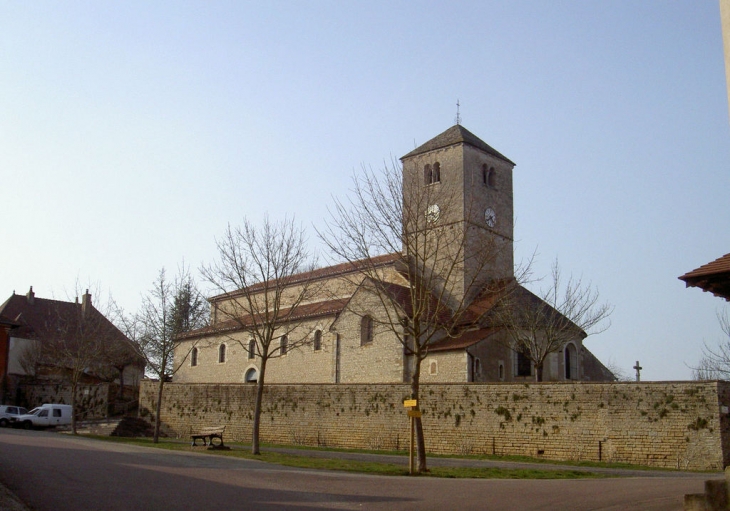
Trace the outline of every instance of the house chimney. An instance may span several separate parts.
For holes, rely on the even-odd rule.
[[[30,286],[30,289],[28,293],[26,294],[27,302],[32,305],[34,304],[34,300],[35,294],[34,294],[32,286]]]
[[[84,295],[82,295],[82,313],[86,315],[87,309],[91,308],[92,305],[91,300],[91,296],[88,289],[86,289],[86,291]]]

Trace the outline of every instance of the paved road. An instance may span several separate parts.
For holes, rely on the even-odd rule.
[[[683,493],[701,492],[707,475],[688,474],[663,477],[639,477],[593,480],[487,480],[387,477],[294,469],[252,461],[213,456],[202,453],[183,453],[110,443],[50,433],[0,429],[0,481],[35,511],[156,510],[310,510],[315,509],[430,510],[467,509],[494,510],[681,510]]]

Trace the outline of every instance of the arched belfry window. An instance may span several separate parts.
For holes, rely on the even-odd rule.
[[[316,330],[314,334],[313,348],[316,352],[317,351],[321,350],[322,337],[322,333],[321,330]]]
[[[195,367],[196,366],[198,365],[198,348],[194,347],[191,352],[191,366]]]
[[[427,163],[424,167],[424,183],[427,185],[440,182],[440,164],[441,163],[437,162],[432,165]]]
[[[365,345],[371,343],[373,340],[373,320],[371,316],[366,315],[362,317],[361,322],[361,345]]]
[[[218,362],[221,363],[225,363],[226,359],[226,345],[222,343],[219,347],[218,354]]]
[[[483,164],[481,168],[481,176],[483,184],[490,188],[494,188],[496,183],[496,175],[494,167],[488,167],[487,164]]]

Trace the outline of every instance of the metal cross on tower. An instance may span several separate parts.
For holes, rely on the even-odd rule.
[[[460,103],[458,99],[456,104],[457,108],[456,118],[455,121],[456,121],[456,125],[460,125],[461,121],[460,110]]]
[[[641,367],[638,360],[636,361],[636,365],[632,368],[636,370],[636,381],[639,382],[640,382],[640,371],[644,368],[642,367]]]

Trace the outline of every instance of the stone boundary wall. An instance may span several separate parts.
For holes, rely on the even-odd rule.
[[[439,454],[473,454],[522,455],[560,460],[585,460],[628,463],[660,467],[703,470],[719,470],[730,463],[730,382],[579,383],[429,384],[421,386],[421,401],[427,450]],[[402,401],[409,396],[409,386],[402,384],[325,384],[295,385],[266,385],[261,420],[261,441],[270,443],[372,449],[406,449],[409,437],[409,424]],[[249,442],[251,434],[255,386],[243,384],[185,384],[167,383],[165,387],[161,417],[166,433],[171,436],[185,438],[193,431],[205,426],[226,425],[226,440]],[[140,415],[151,420],[156,402],[156,383],[143,382],[140,392]]]
[[[31,409],[45,403],[64,404],[71,404],[71,386],[60,384],[20,384],[19,389],[20,400],[17,405]],[[96,385],[79,385],[77,392],[76,415],[78,419],[94,419],[106,417],[109,404],[110,387],[108,383]]]

